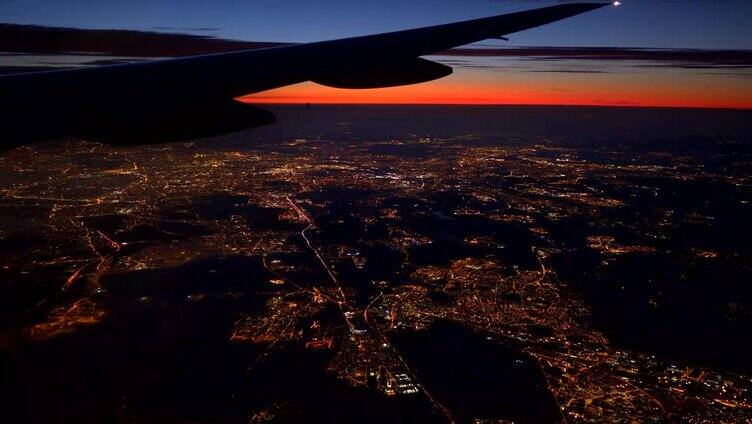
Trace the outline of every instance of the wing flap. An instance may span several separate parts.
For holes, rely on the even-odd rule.
[[[435,62],[419,58],[393,63],[355,64],[338,69],[334,72],[315,77],[312,81],[329,87],[349,89],[363,89],[380,88],[415,84],[435,80],[450,75],[453,71],[451,67]]]

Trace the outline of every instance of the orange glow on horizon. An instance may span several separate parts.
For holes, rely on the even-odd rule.
[[[752,109],[752,80],[702,75],[676,75],[672,73],[583,75],[533,75],[522,73],[492,74],[469,71],[462,71],[446,79],[415,85],[378,89],[352,90],[330,88],[309,82],[242,97],[238,100],[259,104],[435,104],[458,105],[555,105],[717,108]]]

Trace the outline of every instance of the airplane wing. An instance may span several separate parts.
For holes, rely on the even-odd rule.
[[[90,68],[0,76],[0,127],[5,135],[0,142],[0,151],[36,141],[67,136],[73,136],[121,145],[132,145],[194,139],[234,132],[275,122],[274,115],[260,108],[233,100],[240,96],[307,81],[340,88],[370,88],[394,86],[429,81],[452,74],[451,68],[419,57],[455,47],[536,27],[600,8],[611,3],[572,3],[443,25],[352,38],[268,48]]]

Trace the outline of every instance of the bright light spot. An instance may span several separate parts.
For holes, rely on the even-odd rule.
[[[613,5],[616,7],[620,6],[622,3],[619,1],[615,1],[614,0]]]

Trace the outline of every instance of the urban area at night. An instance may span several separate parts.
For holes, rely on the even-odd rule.
[[[2,356],[10,383],[6,417],[25,416],[34,421],[104,421],[278,422],[316,420],[356,422],[748,422],[752,417],[752,380],[746,336],[752,317],[749,300],[750,166],[749,124],[742,111],[517,107],[277,106],[281,123],[268,129],[200,142],[121,148],[76,140],[21,147],[0,157],[0,268],[2,275]],[[655,131],[667,121],[689,129]]]

